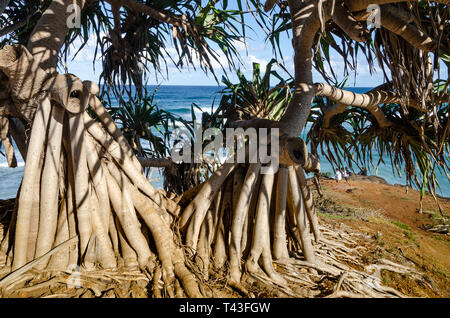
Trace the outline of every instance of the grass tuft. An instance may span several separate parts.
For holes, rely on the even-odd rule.
[[[393,220],[392,219],[391,223],[402,229],[409,231],[411,230],[411,227],[410,226],[405,224],[399,221]]]

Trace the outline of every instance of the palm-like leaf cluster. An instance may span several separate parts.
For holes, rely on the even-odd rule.
[[[41,16],[42,12],[47,8],[51,1],[51,0],[40,1],[38,0],[10,0],[8,4],[0,16],[0,37],[6,36],[0,41],[0,47],[6,44],[17,43],[25,44],[31,34],[34,27]]]
[[[222,82],[226,86],[222,91],[221,107],[229,120],[238,120],[249,119],[253,117],[263,118],[277,121],[280,119],[292,97],[293,79],[285,80],[273,67],[280,64],[273,58],[267,65],[264,74],[261,74],[261,67],[259,63],[253,63],[253,72],[252,80],[248,80],[240,70],[236,71],[239,83],[233,84],[228,78],[223,77]],[[271,85],[271,78],[274,77],[280,81],[274,86]]]
[[[334,102],[320,97],[313,106],[310,119],[312,125],[307,138],[313,152],[322,154],[333,166],[338,167],[346,165],[350,167],[355,166],[371,166],[376,168],[381,164],[391,164],[393,174],[405,175],[408,184],[420,189],[422,197],[426,189],[434,195],[439,184],[436,177],[437,172],[448,176],[449,167],[448,116],[448,103],[444,103],[439,106],[437,111],[438,125],[438,133],[436,134],[435,122],[428,120],[423,113],[413,109],[406,115],[401,113],[399,104],[387,104],[380,106],[386,117],[393,125],[387,128],[381,128],[371,113],[365,109],[354,107],[348,107],[344,112],[334,116],[328,128],[323,128],[323,115]]]
[[[154,76],[166,76],[170,63],[179,68],[186,66],[199,67],[204,71],[209,72],[215,76],[215,65],[220,65],[224,71],[223,61],[219,57],[219,53],[224,55],[230,68],[234,67],[235,63],[239,58],[235,46],[236,41],[241,41],[238,26],[244,22],[240,20],[240,12],[228,9],[224,4],[221,8],[212,1],[202,5],[201,1],[172,0],[158,1],[135,1],[172,19],[169,22],[156,18],[147,12],[137,12],[123,5],[114,17],[114,12],[109,5],[102,1],[92,3],[90,7],[83,11],[82,26],[80,30],[74,30],[71,40],[79,36],[83,43],[87,43],[89,33],[95,33],[97,40],[97,50],[103,62],[103,70],[100,78],[105,87],[112,88],[116,96],[120,98],[126,93],[128,99],[132,93],[131,84],[141,91],[148,75],[153,71]],[[176,50],[171,50],[171,42]]]
[[[158,87],[150,94],[146,86],[142,94],[136,93],[132,99],[125,102],[119,107],[109,107],[116,122],[120,125],[125,137],[134,150],[137,155],[145,157],[151,157],[162,158],[166,157],[169,152],[170,132],[175,125],[175,117],[168,112],[160,109],[154,99],[157,91]],[[147,142],[145,144],[141,143],[143,139]]]

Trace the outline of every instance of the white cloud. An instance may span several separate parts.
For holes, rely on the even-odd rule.
[[[244,43],[243,41],[233,40],[231,41],[233,45],[239,53],[245,53],[248,49],[249,48],[248,43]]]
[[[211,65],[215,71],[222,69],[221,64],[225,69],[229,64],[227,58],[223,52],[219,49],[213,51],[216,58],[213,57],[212,54],[208,53],[209,58],[211,62]],[[196,69],[200,69],[200,61],[197,54],[195,50],[189,47],[189,52],[192,58],[192,65],[185,64],[186,69],[189,70],[189,68],[195,67]],[[174,60],[172,61],[178,62],[178,53],[174,47],[168,47],[166,50],[168,55]],[[166,60],[169,65],[169,70],[177,70],[175,66],[169,64],[173,64],[168,56]]]
[[[74,56],[81,46],[83,42],[82,42],[81,38],[77,38],[70,47],[70,54],[68,55],[68,59],[71,60],[73,59],[74,62],[93,62],[95,55],[95,51],[97,43],[97,36],[92,33],[87,42],[83,48]],[[101,39],[106,35],[103,31],[100,35]]]
[[[266,60],[262,58],[258,58],[257,56],[250,54],[249,54],[247,59],[246,60],[246,65],[245,65],[247,70],[252,70],[253,66],[253,63],[259,63],[260,65],[260,69],[264,70],[265,69],[267,65],[267,61]]]

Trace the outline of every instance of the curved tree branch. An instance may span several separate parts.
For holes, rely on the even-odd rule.
[[[363,94],[356,93],[340,89],[324,83],[315,83],[315,92],[316,96],[323,96],[328,97],[332,99],[337,102],[349,105],[360,107],[367,107],[371,105],[377,105],[386,103],[390,103],[399,102],[400,100],[399,96],[395,92],[391,91],[387,91],[380,89],[375,89]]]
[[[337,104],[325,110],[324,117],[324,127],[329,128],[331,118],[336,115],[345,111],[348,106],[353,106],[368,109],[376,119],[380,127],[390,127],[392,124],[385,116],[381,109],[377,106],[381,104],[392,103],[404,104],[405,100],[395,92],[391,90],[391,83],[386,83],[379,86],[364,94],[360,94],[340,89],[324,83],[316,83],[315,86],[316,92],[316,96],[325,96],[337,102]],[[421,112],[427,112],[418,101],[409,99],[411,100],[406,101],[406,105]],[[436,104],[448,102],[449,98],[448,94],[434,96],[433,104]]]
[[[431,52],[436,50],[438,44],[439,43],[417,27],[413,22],[412,16],[400,8],[390,5],[380,6],[380,22],[383,27],[392,32],[400,36],[413,46],[419,49],[427,52]],[[361,21],[367,19],[367,12],[363,12],[356,15],[356,20]]]
[[[170,167],[174,164],[172,160],[168,158],[153,158],[141,157],[137,157],[138,160],[140,164],[144,167],[149,167],[166,168]]]
[[[376,119],[379,125],[384,128],[392,125],[392,123],[387,119],[382,111],[379,107],[379,104],[399,102],[399,99],[395,92],[389,91],[385,91],[387,84],[384,84],[364,94],[359,94],[336,88],[327,84],[315,84],[316,90],[316,96],[325,96],[337,102],[337,104],[325,110],[324,117],[324,127],[327,128],[330,126],[330,121],[333,116],[343,112],[349,106],[353,106],[368,109]]]
[[[362,11],[367,9],[369,5],[374,4],[380,5],[387,4],[404,2],[408,2],[412,0],[344,0],[345,4],[348,8],[349,10],[353,12]],[[449,4],[450,0],[432,0],[435,2],[443,4]]]
[[[368,29],[363,24],[356,20],[353,14],[341,3],[336,5],[334,9],[334,13],[332,19],[349,37],[358,42],[365,42],[370,38],[370,33]]]
[[[104,0],[114,6],[125,6],[127,7],[136,13],[142,13],[149,16],[154,19],[162,22],[170,24],[177,27],[184,27],[183,19],[182,16],[178,16],[168,13],[159,11],[143,3],[138,2],[134,0]]]

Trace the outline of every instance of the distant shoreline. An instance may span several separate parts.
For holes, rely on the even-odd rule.
[[[372,175],[365,176],[354,174],[349,177],[349,181],[363,181],[373,183],[378,183],[383,184],[394,187],[405,187],[403,188],[409,187],[411,190],[416,191],[420,191],[409,186],[398,183],[393,184],[388,182],[383,177]],[[450,197],[443,196],[436,193],[436,197],[445,200],[449,200],[450,202]],[[322,175],[321,174],[321,178],[328,180],[334,180],[333,178]],[[425,191],[426,196],[427,195],[431,195],[430,191]],[[345,182],[345,180],[344,179],[339,182]],[[308,181],[312,180],[312,178],[309,178]]]

